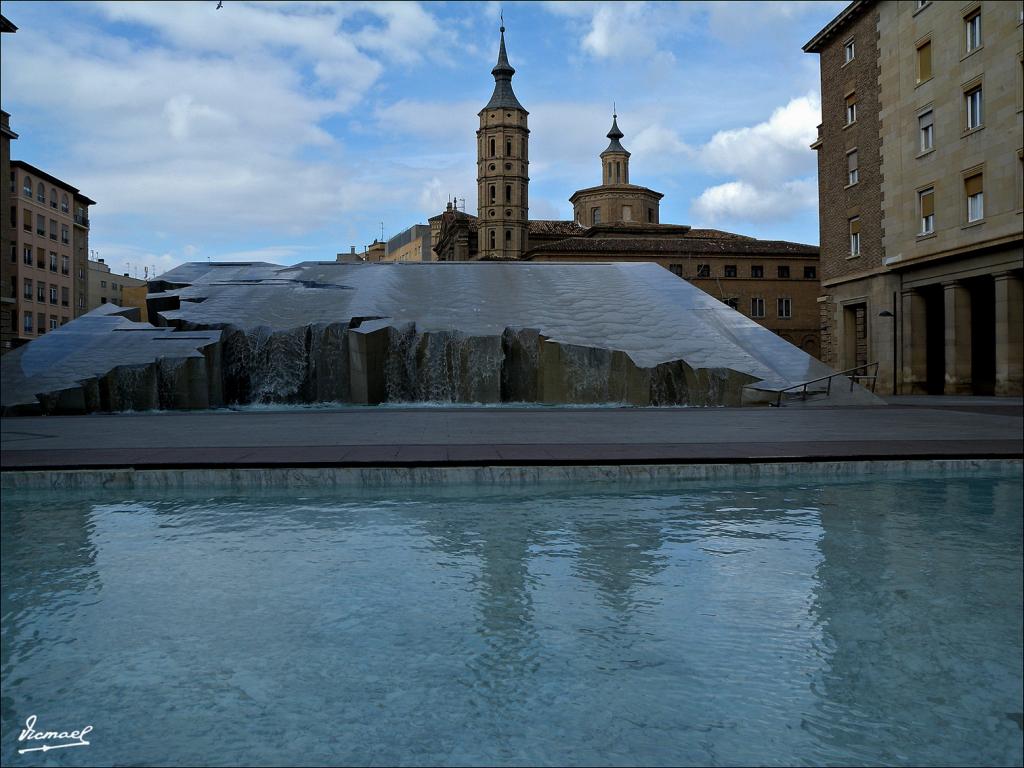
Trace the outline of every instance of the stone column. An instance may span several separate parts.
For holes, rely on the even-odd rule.
[[[927,394],[926,302],[924,296],[916,290],[908,289],[902,292],[901,333],[901,349],[900,394]]]
[[[945,374],[944,395],[970,394],[973,392],[971,373],[971,299],[969,290],[959,281],[943,282],[945,315]]]
[[[995,394],[1021,396],[1024,392],[1024,280],[1010,272],[1005,272],[994,275],[995,301],[995,346],[996,368]]]

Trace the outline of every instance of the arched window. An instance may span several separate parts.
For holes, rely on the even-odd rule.
[[[621,163],[617,161],[615,164],[616,174],[616,183],[621,182]]]
[[[496,239],[495,230],[491,229],[489,233],[490,248],[493,249],[496,247]]]
[[[607,168],[607,182],[611,184],[612,178],[612,164],[609,160]]]
[[[37,185],[37,200],[44,203],[46,202],[45,185],[40,181]]]
[[[505,242],[506,248],[510,248],[512,241],[512,234],[511,230],[507,229],[505,231]]]
[[[511,157],[512,153],[512,139],[507,137],[506,142],[506,157]]]
[[[69,199],[67,194],[63,194],[61,200],[61,211],[65,213],[69,213]]]
[[[505,202],[510,203],[512,199],[512,186],[507,184],[505,187]]]
[[[592,225],[596,225],[601,223],[601,211],[600,207],[594,207],[592,210]]]
[[[496,187],[492,184],[489,188],[489,192],[490,202],[493,204],[496,200]]]
[[[490,157],[494,157],[496,153],[495,144],[495,139],[491,137],[490,142]]]
[[[51,208],[57,209],[57,192],[55,188],[51,187],[50,194],[50,202]]]
[[[23,193],[25,196],[31,198],[33,193],[33,183],[31,177],[26,175],[24,178]]]

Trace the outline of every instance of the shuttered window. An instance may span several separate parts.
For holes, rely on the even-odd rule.
[[[932,233],[934,230],[934,188],[929,188],[919,192],[920,227],[919,234],[923,235]]]
[[[932,74],[931,42],[928,41],[921,44],[917,49],[917,82],[920,83],[930,79]]]

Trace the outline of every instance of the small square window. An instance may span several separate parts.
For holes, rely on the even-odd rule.
[[[804,266],[803,273],[804,279],[817,279],[815,266]]]
[[[727,298],[723,298],[723,302],[732,309],[738,310],[739,306],[739,299],[735,297],[731,297]]]
[[[737,278],[737,265],[724,265],[724,277],[729,278]]]
[[[786,279],[790,278],[790,266],[777,266],[777,277],[780,279]]]
[[[679,277],[683,277],[683,268],[681,264],[670,264],[669,267],[670,272],[675,275]]]
[[[710,265],[706,264],[698,264],[697,269],[696,278],[711,278],[711,272]]]
[[[763,270],[763,266],[759,265],[754,265],[750,267],[750,274],[751,278],[763,278],[764,275]]]

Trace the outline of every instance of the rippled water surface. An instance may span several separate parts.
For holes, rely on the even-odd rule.
[[[236,495],[4,496],[2,516],[2,760],[15,764],[706,764],[1021,764],[1022,758],[1022,483],[1020,475],[718,486],[690,483],[622,489],[599,485],[507,491],[402,491]],[[93,725],[89,746],[18,756],[18,731],[31,713],[48,731]]]

